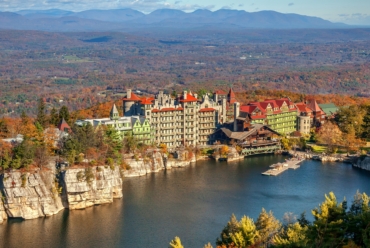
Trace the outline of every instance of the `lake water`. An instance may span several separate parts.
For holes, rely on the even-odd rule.
[[[168,242],[176,236],[180,237],[185,248],[201,247],[210,241],[214,247],[216,239],[233,212],[239,220],[244,214],[256,219],[262,208],[273,211],[275,216],[281,220],[284,212],[292,212],[297,215],[306,210],[308,218],[312,218],[310,211],[324,200],[324,194],[333,191],[340,202],[345,196],[350,203],[357,190],[370,194],[370,172],[352,168],[350,164],[336,163],[324,163],[313,161],[305,161],[298,170],[289,170],[276,177],[261,176],[261,172],[267,170],[269,165],[285,160],[283,156],[265,155],[252,157],[229,164],[222,162],[209,161],[199,162],[189,167],[169,170],[136,178],[125,178],[123,185],[123,199],[116,199],[113,204],[92,207],[85,210],[65,211],[51,217],[25,221],[19,220],[11,220],[0,226],[0,247],[130,247],[168,247]]]

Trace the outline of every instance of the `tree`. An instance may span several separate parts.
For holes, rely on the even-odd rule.
[[[370,105],[369,105],[365,107],[366,111],[363,118],[362,123],[362,133],[361,137],[367,140],[370,140]]]
[[[37,110],[37,114],[36,121],[44,128],[45,128],[47,124],[46,109],[45,103],[43,99],[41,97],[38,102]]]
[[[181,242],[180,238],[176,236],[173,240],[171,240],[169,248],[184,248],[184,247],[181,243]]]
[[[302,227],[298,222],[295,223],[289,224],[286,229],[285,229],[280,233],[273,238],[274,247],[303,247],[307,247],[307,243],[308,241],[306,235],[308,229],[307,225]]]
[[[363,106],[353,105],[349,105],[351,106],[340,107],[335,117],[335,120],[339,127],[342,132],[347,133],[354,133],[356,137],[361,137],[361,136],[363,132],[363,120],[366,112]]]
[[[319,207],[312,210],[312,213],[315,219],[313,223],[310,227],[308,233],[310,241],[309,240],[310,245],[317,247],[342,247],[346,243],[346,239],[345,235],[346,231],[346,227],[345,223],[346,219],[346,201],[344,201],[339,205],[333,192],[331,192],[327,195],[325,195],[325,200]]]
[[[271,243],[272,240],[275,235],[280,231],[281,227],[281,223],[274,217],[272,212],[267,213],[265,209],[263,207],[262,210],[256,222],[256,227],[259,233],[259,241],[263,244],[267,244]]]
[[[37,166],[42,169],[42,168],[48,164],[50,156],[48,151],[46,147],[42,146],[39,146],[35,148],[34,156],[34,160]]]
[[[359,193],[358,190],[354,197],[354,199],[348,213],[348,226],[347,235],[353,240],[355,244],[361,247],[369,247],[370,242],[370,206],[369,204],[370,200],[369,196],[365,193]]]
[[[299,218],[297,218],[298,223],[302,226],[300,227],[305,227],[310,225],[310,221],[307,220],[306,216],[306,212],[303,212],[301,213]]]
[[[220,150],[220,155],[222,156],[226,156],[227,155],[229,151],[229,147],[225,145],[221,147]]]
[[[59,115],[56,109],[55,110],[54,106],[50,112],[49,119],[49,124],[55,126],[55,127],[58,126],[59,122]]]
[[[222,231],[219,238],[217,238],[216,244],[219,246],[232,244],[233,241],[231,237],[231,236],[239,231],[240,225],[240,224],[234,214],[232,214],[229,221]]]
[[[236,247],[247,247],[255,244],[259,237],[259,233],[256,229],[256,225],[254,224],[253,219],[250,218],[246,216],[243,216],[239,224],[239,231],[234,233],[229,234],[232,241]]]
[[[333,152],[333,148],[336,146],[340,145],[342,141],[342,133],[340,129],[339,129],[337,125],[331,122],[327,122],[322,125],[320,129],[317,137],[319,142],[328,146],[328,150],[329,152]]]
[[[66,106],[62,106],[60,110],[59,111],[59,117],[58,124],[64,117],[64,120],[68,123],[70,119],[70,116],[68,108]]]

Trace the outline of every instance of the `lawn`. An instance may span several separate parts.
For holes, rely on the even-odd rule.
[[[313,146],[312,147],[312,151],[316,153],[321,153],[326,152],[327,148],[328,147],[323,146],[315,145]]]

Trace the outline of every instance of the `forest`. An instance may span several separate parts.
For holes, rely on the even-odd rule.
[[[328,101],[338,94],[343,95],[352,103],[357,100],[366,101],[370,94],[369,87],[370,81],[369,44],[370,40],[365,38],[367,30],[358,30],[341,31],[326,30],[312,31],[297,30],[232,32],[226,33],[209,31],[204,34],[199,31],[168,34],[161,32],[133,33],[105,32],[64,33],[0,30],[0,39],[0,116],[19,116],[23,111],[32,117],[36,116],[38,98],[44,98],[48,111],[65,105],[72,111],[89,108],[97,104],[120,99],[125,89],[130,88],[154,95],[160,89],[170,93],[185,90],[212,92],[216,89],[228,90],[230,86],[237,92],[247,92],[248,99],[244,96],[240,97],[241,102],[258,95],[261,90],[268,93],[270,89],[299,93],[303,95],[320,94]],[[338,97],[338,105],[344,105],[348,103]]]

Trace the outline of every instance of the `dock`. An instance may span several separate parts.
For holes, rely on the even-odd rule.
[[[287,160],[285,162],[274,164],[269,167],[272,168],[262,173],[262,175],[272,176],[276,176],[280,174],[289,169],[296,169],[300,167],[300,163],[306,159],[291,158],[293,159]]]

